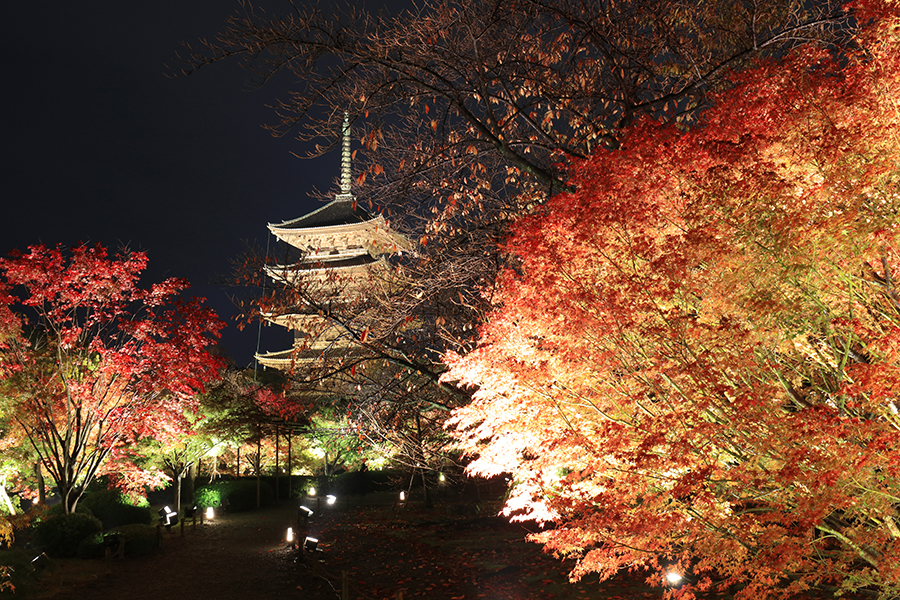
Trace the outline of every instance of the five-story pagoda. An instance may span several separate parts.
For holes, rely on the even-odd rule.
[[[273,279],[298,291],[296,303],[262,315],[269,321],[294,330],[294,343],[291,349],[256,355],[257,360],[265,367],[287,370],[297,365],[332,357],[340,357],[356,350],[359,344],[359,337],[349,323],[334,318],[335,311],[353,304],[360,305],[360,299],[369,293],[390,267],[384,257],[407,248],[407,240],[390,229],[382,215],[373,217],[360,207],[351,191],[350,118],[345,114],[342,131],[342,147],[340,191],[330,203],[301,217],[267,226],[276,238],[299,251],[300,259],[291,263],[266,267],[266,274]]]

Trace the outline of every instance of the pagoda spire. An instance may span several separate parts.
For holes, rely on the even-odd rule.
[[[341,162],[340,193],[335,196],[335,201],[351,201],[356,200],[351,191],[352,174],[351,176],[351,151],[349,114],[345,110],[342,128],[342,151]]]

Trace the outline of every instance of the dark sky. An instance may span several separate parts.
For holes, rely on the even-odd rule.
[[[266,107],[288,82],[260,90],[250,90],[247,75],[236,63],[213,65],[190,77],[171,78],[171,65],[182,42],[213,36],[238,7],[236,0],[159,0],[137,3],[118,0],[86,0],[82,2],[10,3],[4,7],[2,123],[2,179],[0,183],[0,253],[38,243],[71,245],[83,241],[147,251],[150,261],[145,284],[173,276],[189,278],[193,294],[205,296],[229,324],[222,343],[239,364],[250,364],[256,343],[256,327],[238,333],[231,320],[236,312],[228,298],[229,289],[212,283],[230,271],[229,260],[242,254],[246,242],[265,248],[267,238],[266,224],[298,216],[320,205],[307,195],[314,188],[329,190],[339,172],[339,154],[308,162],[291,155],[305,151],[294,139],[272,137],[261,125],[275,122],[274,113]],[[276,327],[264,328],[262,351],[287,348],[291,336]]]

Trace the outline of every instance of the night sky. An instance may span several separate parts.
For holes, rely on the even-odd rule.
[[[231,320],[236,312],[227,295],[233,291],[214,283],[230,273],[229,260],[241,255],[247,243],[265,248],[268,234],[265,224],[299,216],[321,205],[307,196],[312,189],[331,190],[339,173],[339,153],[312,161],[295,158],[306,150],[293,139],[274,137],[261,126],[274,123],[275,113],[266,107],[288,83],[276,80],[271,88],[252,90],[247,75],[236,63],[216,64],[188,77],[171,78],[180,43],[214,35],[238,7],[237,0],[158,0],[142,3],[88,0],[84,2],[10,3],[4,7],[2,123],[1,254],[37,243],[72,245],[82,241],[145,251],[150,256],[145,285],[176,275],[192,281],[191,295],[204,296],[229,323],[222,344],[240,366],[251,363],[257,335],[256,326],[239,333]],[[278,327],[264,328],[262,351],[283,349],[290,344],[290,335]]]

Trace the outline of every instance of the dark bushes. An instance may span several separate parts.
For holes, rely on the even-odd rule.
[[[257,508],[257,483],[255,479],[241,479],[218,482],[197,488],[194,493],[194,503],[200,507],[225,507],[229,511],[239,512]],[[272,486],[265,481],[260,481],[260,496],[261,506],[267,506],[274,503],[274,492]]]
[[[124,537],[124,551],[126,556],[144,555],[149,554],[156,550],[159,546],[159,535],[157,530],[154,526],[139,524],[130,524],[120,526],[110,533],[119,534]]]
[[[118,490],[104,490],[85,496],[78,505],[87,509],[102,522],[104,529],[111,529],[121,525],[134,524],[150,525],[152,521],[152,515],[149,508],[134,506],[126,502]]]
[[[35,543],[51,557],[71,557],[77,554],[80,542],[102,533],[103,527],[102,522],[89,514],[76,512],[72,514],[65,514],[53,515],[42,521],[35,528]]]

